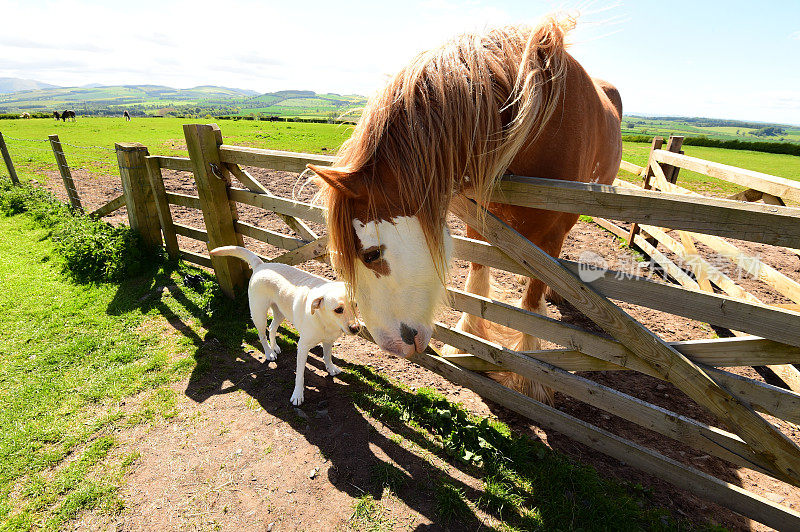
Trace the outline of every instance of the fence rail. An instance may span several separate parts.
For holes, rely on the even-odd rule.
[[[490,201],[520,206],[648,223],[654,225],[783,246],[800,246],[800,226],[796,223],[800,215],[800,209],[779,206],[750,204],[721,199],[698,197],[689,202],[684,195],[616,186],[553,180],[533,177],[508,176],[502,180]]]
[[[224,162],[240,165],[260,167],[299,173],[305,171],[307,164],[331,165],[336,158],[329,156],[292,152],[233,146],[222,144],[219,148],[220,159]]]
[[[770,266],[751,253],[746,253],[739,247],[717,236],[688,231],[678,231],[674,238],[668,234],[669,229],[644,224],[640,227],[633,225],[627,240],[634,243],[671,273],[678,283],[690,289],[713,292],[717,289],[733,297],[753,303],[761,303],[760,298],[741,286],[698,253],[696,243],[702,243],[740,270],[744,271],[793,303],[780,305],[779,307],[796,311],[800,309],[800,284]],[[644,179],[643,187],[691,197],[696,202],[701,196],[676,184],[679,170],[685,168],[749,188],[728,198],[748,202],[764,201],[765,206],[784,207],[785,199],[797,197],[800,192],[800,184],[778,177],[686,156],[679,150],[683,137],[671,137],[666,150],[662,150],[663,140],[657,137],[653,141],[647,167],[640,172]],[[800,371],[791,364],[771,364],[764,366],[794,391],[800,391]],[[660,244],[685,263],[684,268],[694,276],[686,275],[671,261],[655,248]],[[597,220],[604,227],[622,237],[624,230],[609,220]],[[747,332],[730,327],[729,333],[740,337]],[[800,256],[800,250],[790,246],[783,249]],[[618,182],[628,188],[638,188],[634,184]],[[640,228],[647,237],[637,234]]]
[[[795,181],[759,172],[739,168],[719,163],[708,161],[685,155],[662,150],[655,150],[652,155],[656,162],[663,163],[682,168],[768,193],[777,197],[800,201],[800,185]]]
[[[90,216],[96,218],[101,218],[110,214],[121,208],[126,206],[126,199],[124,195],[119,195],[121,196],[116,197],[94,211],[90,212]]]
[[[72,166],[67,161],[67,154],[63,146],[84,150],[103,150],[114,154],[114,149],[101,146],[87,146],[74,144],[61,141],[58,135],[50,135],[45,139],[20,138],[14,137],[5,137],[0,132],[0,152],[3,157],[5,165],[9,172],[13,184],[20,185],[18,176],[5,140],[7,138],[13,141],[23,143],[49,143],[50,149],[36,146],[28,146],[24,149],[52,153],[56,167],[61,177],[70,206],[77,211],[83,211],[83,205],[71,171],[78,170],[87,170],[88,166]],[[129,201],[123,193],[91,211],[88,215],[94,218],[102,218],[126,206]],[[82,156],[80,160],[82,164],[97,163],[108,165],[110,161]]]

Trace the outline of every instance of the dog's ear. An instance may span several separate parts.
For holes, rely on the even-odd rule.
[[[314,315],[314,312],[320,308],[324,297],[323,295],[312,300],[310,304],[310,314]]]

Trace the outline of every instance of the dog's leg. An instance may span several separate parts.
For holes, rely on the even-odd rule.
[[[293,393],[290,400],[293,405],[298,406],[302,404],[304,400],[304,372],[309,351],[312,346],[304,342],[302,338],[297,342],[297,360],[295,386]]]
[[[266,361],[272,361],[276,359],[276,357],[273,351],[270,347],[267,341],[266,331],[267,315],[269,306],[268,302],[258,298],[250,298],[249,303],[250,304],[251,318],[258,332],[259,338],[264,350]]]
[[[271,307],[273,318],[269,330],[269,338],[270,346],[274,354],[272,360],[276,359],[276,355],[280,354],[281,350],[276,341],[276,334],[277,330],[284,319],[283,315],[280,311],[277,306],[273,305]]]
[[[339,374],[342,370],[332,362],[332,349],[333,345],[332,342],[322,342],[323,352],[323,360],[327,371],[329,375],[333,376]]]

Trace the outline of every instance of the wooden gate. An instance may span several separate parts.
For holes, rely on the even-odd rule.
[[[594,272],[592,283],[581,281],[577,262],[553,258],[490,213],[481,213],[472,198],[457,197],[451,210],[469,224],[481,228],[487,242],[455,236],[454,257],[542,280],[611,336],[605,336],[498,301],[449,288],[450,307],[558,344],[564,348],[520,353],[438,323],[433,337],[469,353],[444,357],[431,348],[412,360],[538,423],[696,494],[777,529],[800,529],[799,513],[502,386],[478,372],[510,370],[540,382],[574,398],[739,467],[753,470],[800,487],[800,448],[776,428],[771,418],[800,425],[800,394],[725,371],[726,366],[786,365],[800,362],[800,313],[727,295],[622,275],[614,271]],[[271,260],[294,265],[326,255],[327,236],[315,234],[302,220],[324,224],[324,208],[273,195],[242,168],[246,165],[301,173],[307,163],[331,164],[331,157],[223,145],[220,129],[214,125],[185,125],[188,158],[151,156],[144,158],[166,247],[170,255],[204,266],[213,267],[223,290],[229,294],[246,279],[240,261],[179,250],[177,235],[207,242],[209,248],[241,244],[244,235],[287,250]],[[642,223],[646,231],[658,227],[800,249],[800,209],[776,205],[751,204],[672,192],[514,176],[504,178],[491,201]],[[636,371],[672,383],[724,424],[725,430],[670,411],[573,373],[595,371]],[[741,332],[741,337],[667,343],[617,306],[611,298]],[[292,237],[237,220],[238,202],[278,213],[298,236]],[[162,183],[161,168],[194,172],[199,196],[168,193]],[[170,204],[202,210],[207,230],[185,227],[172,221]],[[655,155],[673,165],[684,163],[671,153]]]

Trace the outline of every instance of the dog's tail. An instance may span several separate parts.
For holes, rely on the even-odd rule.
[[[223,246],[210,251],[210,256],[231,256],[239,258],[247,262],[252,269],[264,263],[256,254],[251,251],[239,246]]]

